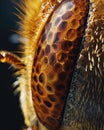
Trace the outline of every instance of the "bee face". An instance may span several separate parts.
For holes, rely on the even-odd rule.
[[[22,30],[20,33],[28,39],[22,43],[24,43],[24,55],[22,60],[10,53],[3,51],[0,52],[0,58],[1,62],[7,62],[19,68],[19,72],[20,76],[15,84],[19,84],[19,90],[21,94],[20,98],[22,111],[25,117],[25,123],[29,126],[37,123],[37,121],[39,122],[38,127],[41,130],[47,129],[52,130],[60,129],[65,130],[79,130],[77,129],[83,130],[87,129],[90,130],[94,130],[93,128],[99,130],[103,130],[103,117],[104,113],[101,106],[104,106],[102,93],[103,94],[104,92],[102,88],[103,86],[103,72],[100,71],[104,68],[103,64],[104,36],[104,13],[100,11],[100,6],[103,11],[104,4],[103,0],[100,0],[100,2],[96,2],[95,0],[70,0],[58,1],[46,0],[40,1],[36,0],[36,4],[34,7],[33,1],[26,0],[23,7],[25,14],[21,16],[22,22],[21,26]],[[101,113],[102,112],[101,120],[97,125],[97,119]],[[94,109],[97,116],[98,117],[94,117],[93,110]],[[95,97],[98,93],[99,98]],[[97,107],[95,102],[97,102]],[[31,12],[28,11],[31,9]]]

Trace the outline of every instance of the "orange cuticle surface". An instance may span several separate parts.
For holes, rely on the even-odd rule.
[[[67,96],[68,90],[70,86],[70,83],[77,58],[81,44],[81,42],[83,35],[87,18],[88,8],[88,0],[73,0],[71,1],[65,0],[57,7],[50,18],[46,24],[38,42],[37,50],[34,57],[34,61],[32,71],[31,81],[32,91],[33,104],[37,115],[41,123],[49,129],[52,130],[56,130],[60,125],[62,120],[63,112],[65,104],[65,100]]]

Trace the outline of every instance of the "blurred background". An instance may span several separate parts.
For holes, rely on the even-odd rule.
[[[19,101],[19,93],[18,95],[14,95],[13,92],[14,90],[12,86],[13,82],[17,79],[13,76],[13,74],[15,71],[14,69],[9,66],[11,65],[5,64],[0,63],[0,130],[22,130],[23,122],[23,115],[22,117]],[[18,30],[18,26],[17,21],[19,21],[19,19],[12,13],[16,12],[15,6],[12,1],[13,0],[0,0],[0,50],[6,50],[14,53],[19,50],[18,45],[19,47],[18,35],[13,32],[12,30]],[[19,2],[16,0],[15,0],[15,1]]]

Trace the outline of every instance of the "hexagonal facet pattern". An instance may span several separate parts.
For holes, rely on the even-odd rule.
[[[52,130],[53,130],[57,129],[60,125],[62,118],[64,108],[65,104],[65,101],[69,87],[73,71],[74,68],[81,43],[82,38],[85,26],[87,13],[88,11],[88,1],[86,0],[74,0],[70,1],[66,0],[60,4],[53,13],[49,20],[48,21],[42,33],[39,41],[37,45],[37,50],[34,57],[34,61],[32,73],[32,94],[34,107],[36,111],[38,117],[41,122],[48,128]]]

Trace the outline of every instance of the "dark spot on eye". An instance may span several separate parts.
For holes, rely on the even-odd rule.
[[[34,61],[33,66],[35,66],[38,59],[37,56],[34,58]]]
[[[56,19],[54,23],[54,26],[58,25],[59,21],[60,23],[61,18],[60,17],[56,18]]]
[[[57,84],[56,87],[57,91],[58,89],[59,91],[64,89],[66,87],[62,84]]]
[[[38,103],[39,102],[40,104],[41,101],[39,96],[37,94],[35,97],[35,101],[36,99]]]
[[[55,50],[59,47],[58,46],[57,44],[52,44],[52,46]]]
[[[56,62],[56,54],[55,53],[51,53],[49,59],[49,61],[50,65],[54,65]]]
[[[61,31],[63,31],[67,26],[67,22],[63,21],[65,22],[60,23],[59,27],[57,28]]]
[[[41,50],[41,46],[38,46],[37,53],[38,56]]]
[[[41,88],[40,84],[37,85],[37,90],[40,95],[43,95],[42,86]]]
[[[40,73],[41,68],[41,64],[38,63],[36,67],[36,72],[39,73]]]
[[[34,81],[37,82],[37,77],[38,76],[34,75]]]
[[[58,72],[62,70],[62,65],[59,63],[57,63],[55,64],[53,70],[54,68],[54,71]]]
[[[44,103],[47,107],[51,107],[52,105],[50,102],[45,100]]]
[[[44,57],[43,62],[43,63],[45,66],[48,62],[48,58],[46,57]]]
[[[50,52],[50,45],[47,45],[45,49],[45,52],[47,56]]]
[[[34,90],[36,92],[37,91],[36,88],[34,84],[32,84],[32,89],[34,94]]]
[[[32,71],[33,74],[35,71],[33,66]]]
[[[67,56],[67,54],[62,52],[60,52],[57,56],[58,61],[60,62],[64,62],[66,60]]]
[[[48,95],[48,98],[53,102],[57,101],[56,100],[54,96],[55,95]]]
[[[52,86],[51,88],[48,84],[46,87],[48,91],[52,92]]]
[[[39,76],[39,81],[42,83],[46,82],[45,81],[45,77],[44,73],[41,73]]]
[[[64,72],[60,72],[58,76],[60,81],[62,81],[63,82],[66,78],[66,73]]]
[[[72,43],[68,41],[64,42],[63,42],[61,46],[63,50],[67,50],[65,51],[69,50],[72,45]]]
[[[70,11],[68,12],[66,12],[62,17],[63,20],[67,20],[68,19],[72,16],[72,12]]]
[[[43,44],[46,38],[46,34],[44,33],[42,36],[42,40],[41,40],[42,42]]]
[[[60,38],[60,32],[58,32],[53,36],[55,36],[54,39],[53,43],[59,42]]]

